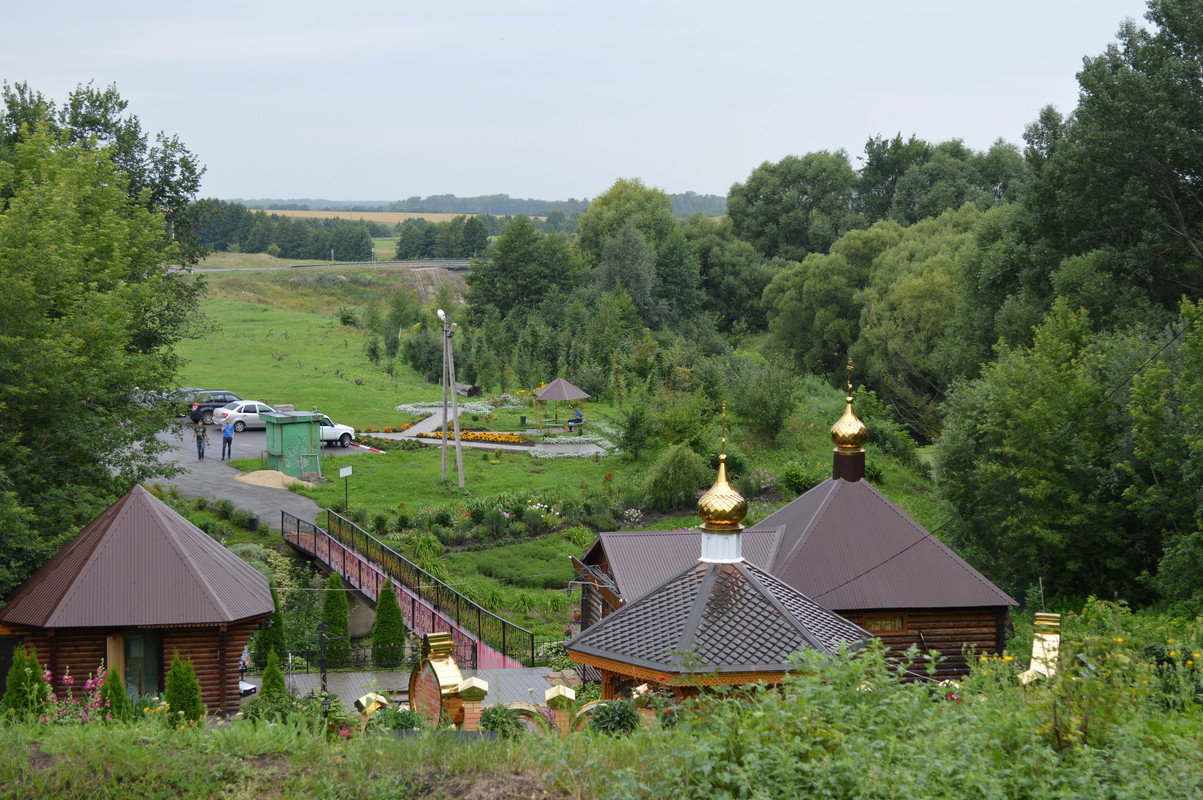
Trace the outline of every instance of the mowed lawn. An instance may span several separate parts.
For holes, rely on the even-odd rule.
[[[316,408],[339,422],[363,429],[397,426],[413,418],[395,411],[397,404],[441,400],[440,388],[426,383],[398,361],[393,379],[367,359],[364,351],[367,335],[362,329],[340,325],[333,312],[325,315],[283,310],[258,302],[216,297],[204,301],[203,308],[213,321],[216,329],[200,340],[185,340],[176,348],[182,359],[178,385],[227,390],[271,405],[290,404],[300,411]]]

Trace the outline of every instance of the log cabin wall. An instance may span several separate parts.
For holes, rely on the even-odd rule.
[[[236,712],[240,709],[239,683],[240,677],[238,669],[241,654],[250,637],[264,621],[256,619],[227,625],[224,634],[219,626],[159,629],[162,635],[159,686],[165,687],[165,677],[175,651],[192,659],[207,713]],[[39,664],[52,670],[54,691],[61,700],[67,697],[59,679],[68,668],[75,679],[69,695],[82,700],[85,693],[84,684],[106,657],[106,640],[108,636],[123,632],[121,628],[88,628],[84,629],[14,629],[27,646],[35,648]]]
[[[35,648],[38,661],[44,669],[49,668],[52,674],[52,688],[59,699],[70,697],[81,699],[85,696],[84,685],[87,679],[94,674],[106,654],[106,636],[109,631],[89,629],[62,629],[53,631],[42,629],[26,629],[18,631],[26,646]],[[75,680],[69,691],[61,684],[61,678],[68,669]]]
[[[260,625],[263,620],[253,620],[217,627],[173,628],[163,629],[163,669],[165,674],[176,651],[183,657],[190,658],[201,689],[203,703],[210,714],[222,712],[233,713],[240,709],[240,697],[238,689],[240,656],[250,637]]]
[[[936,671],[937,679],[957,679],[969,673],[969,667],[965,652],[967,648],[979,656],[999,653],[1006,640],[1004,624],[1006,612],[993,608],[958,609],[835,611],[846,619],[864,627],[887,645],[890,659],[899,660],[912,644],[922,652],[938,651],[942,657]],[[925,665],[921,663],[914,666],[916,672],[925,672]],[[891,620],[902,619],[902,627],[890,625]]]

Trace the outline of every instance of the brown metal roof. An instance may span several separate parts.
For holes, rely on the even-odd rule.
[[[826,606],[837,610],[1011,606],[1017,603],[906,514],[866,480],[850,481],[835,478],[826,480],[761,522],[756,528],[785,528],[785,533],[770,567],[772,574]]]
[[[568,652],[674,674],[722,670],[728,672],[779,673],[792,669],[788,656],[805,648],[831,653],[842,643],[857,646],[872,635],[828,610],[747,561],[730,564],[697,562],[659,587],[582,632],[567,643]]]
[[[140,486],[136,486],[95,519],[15,591],[0,616],[4,623],[50,628],[208,624],[226,623],[272,613],[273,606],[266,578]]]
[[[587,563],[596,564],[603,554],[608,561],[620,594],[628,602],[642,596],[682,571],[686,566],[698,561],[701,551],[701,535],[698,529],[668,531],[637,531],[603,532],[582,558]],[[776,551],[781,528],[744,531],[742,542],[742,553],[747,560],[759,564],[771,564]]]
[[[583,399],[590,399],[590,395],[562,378],[556,378],[534,394],[538,399],[544,401],[567,401]]]
[[[828,479],[743,533],[743,555],[751,562],[765,565],[771,574],[829,608],[842,611],[880,609],[998,607],[1018,604],[922,527],[868,482]],[[630,603],[698,559],[700,552],[700,530],[603,533],[582,559],[592,565],[607,560],[621,596]]]

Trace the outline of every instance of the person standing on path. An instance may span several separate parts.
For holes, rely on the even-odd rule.
[[[205,454],[205,448],[208,441],[208,436],[207,429],[201,420],[194,425],[193,433],[194,439],[196,443],[198,455],[198,460],[204,460]]]
[[[220,460],[225,460],[228,456],[232,461],[232,441],[234,429],[233,422],[228,419],[222,426],[222,454]]]

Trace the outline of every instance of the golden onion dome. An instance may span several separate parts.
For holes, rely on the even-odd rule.
[[[833,443],[842,450],[856,450],[863,447],[868,438],[868,428],[857,416],[853,410],[853,399],[850,395],[846,397],[846,407],[844,413],[832,427],[830,433]]]
[[[830,435],[833,442],[841,452],[857,452],[863,447],[868,438],[868,428],[853,411],[853,402],[851,376],[853,363],[850,358],[847,365],[848,373],[846,407],[844,413],[831,428]]]
[[[727,455],[724,453],[719,456],[719,466],[718,475],[714,484],[697,502],[697,515],[704,521],[703,529],[713,531],[742,530],[741,522],[747,513],[748,505],[746,499],[727,481],[726,466]]]

